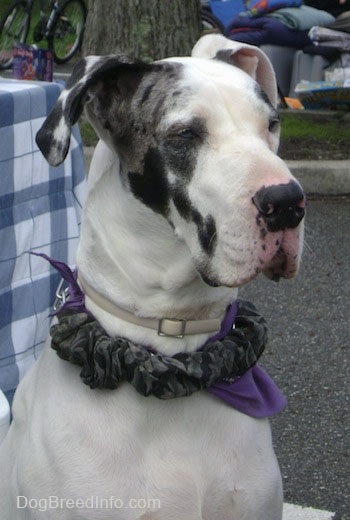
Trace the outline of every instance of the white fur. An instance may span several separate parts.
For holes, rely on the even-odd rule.
[[[2,520],[32,520],[43,517],[55,520],[137,519],[188,520],[280,520],[282,515],[282,489],[280,473],[273,449],[268,421],[253,419],[231,408],[207,392],[165,402],[152,397],[142,398],[128,383],[113,391],[90,390],[79,379],[79,368],[61,360],[48,346],[39,361],[20,385],[15,398],[13,423],[0,451],[0,508]],[[204,261],[193,224],[183,221],[174,206],[170,210],[175,231],[167,221],[140,202],[123,186],[119,174],[119,159],[113,150],[101,141],[96,149],[89,174],[88,189],[77,261],[79,271],[96,290],[121,306],[141,316],[193,318],[222,317],[228,303],[236,298],[238,286],[253,278],[261,256],[259,230],[255,221],[256,210],[251,201],[253,194],[264,185],[288,182],[292,177],[284,163],[275,155],[279,137],[268,133],[263,105],[257,101],[252,79],[242,71],[228,65],[196,58],[182,60],[186,68],[185,82],[197,84],[197,94],[190,104],[193,114],[205,115],[209,135],[189,185],[190,198],[201,212],[215,214],[219,242],[207,269],[221,280],[223,287],[211,288],[202,281],[194,267]],[[156,332],[127,324],[110,315],[88,299],[87,306],[109,333],[124,336],[168,354],[198,348],[207,338],[202,335],[180,339],[158,337]],[[16,509],[16,495],[37,499],[52,496],[84,502],[93,496],[107,499],[113,497],[124,503],[124,508],[55,508],[41,514],[36,508]],[[301,253],[302,230],[302,226],[288,234],[291,251]],[[155,508],[128,507],[130,500],[158,499]],[[168,113],[164,126],[189,116],[187,105],[183,113]],[[266,268],[276,252],[267,238],[268,250],[262,260]],[[297,260],[290,269],[297,270]]]

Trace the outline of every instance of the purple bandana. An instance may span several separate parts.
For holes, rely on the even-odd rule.
[[[68,292],[69,298],[61,305],[57,311],[53,313],[54,315],[65,308],[70,308],[75,310],[78,312],[85,312],[89,314],[85,306],[85,296],[80,287],[77,281],[77,272],[76,270],[73,272],[68,265],[63,262],[58,261],[53,259],[47,255],[43,253],[39,253],[29,252],[32,254],[43,258],[49,262],[58,272],[67,284],[68,286]]]
[[[271,378],[260,366],[256,364],[243,375],[231,383],[221,382],[210,387],[208,391],[223,400],[232,407],[245,414],[257,418],[263,418],[272,416],[283,410],[287,406],[287,401],[277,386]]]
[[[231,406],[244,414],[257,418],[265,418],[276,414],[284,409],[287,405],[287,401],[277,386],[267,373],[258,365],[256,364],[243,375],[237,378],[232,382],[227,382],[223,381],[215,384],[207,390]],[[235,321],[238,305],[235,301],[228,309],[227,313],[222,323],[220,331],[209,340],[220,340],[224,338],[232,327]]]
[[[247,415],[257,418],[265,418],[276,414],[285,408],[287,401],[277,386],[264,370],[256,364],[243,375],[237,378],[232,382],[223,381],[215,384],[207,390],[224,401],[230,406]],[[67,283],[69,288],[69,298],[59,310],[69,307],[74,309],[79,312],[88,312],[85,306],[85,296],[77,282],[77,273],[72,271],[65,263],[54,260],[44,254],[32,253],[45,259],[56,269]],[[229,307],[222,323],[220,331],[207,341],[222,340],[230,331],[235,321],[238,308],[238,304],[235,300]]]

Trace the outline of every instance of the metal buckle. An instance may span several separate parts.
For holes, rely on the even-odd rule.
[[[186,320],[182,319],[172,319],[164,318],[159,320],[158,329],[158,336],[162,336],[178,338],[180,339],[184,337],[185,333],[186,324]],[[180,331],[178,334],[174,334],[165,332],[162,330],[164,321],[165,322],[169,322],[176,323],[180,324]]]
[[[69,289],[67,286],[64,290],[63,287],[65,280],[62,278],[58,286],[55,294],[56,298],[53,306],[53,310],[56,311],[65,303],[69,294]]]

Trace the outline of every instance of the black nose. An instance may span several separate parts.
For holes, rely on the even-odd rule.
[[[266,187],[264,186],[253,196],[252,200],[259,213],[266,223],[268,231],[274,232],[286,229],[291,229],[297,227],[300,222],[303,218],[305,214],[305,196],[303,191],[296,182],[291,181],[287,184],[274,185]]]

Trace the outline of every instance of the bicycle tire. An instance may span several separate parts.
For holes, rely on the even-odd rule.
[[[216,30],[223,34],[225,33],[225,28],[221,21],[210,12],[209,9],[203,8],[201,10],[201,16],[202,26],[204,30]]]
[[[81,47],[85,26],[87,14],[87,9],[83,0],[67,0],[62,5],[53,24],[48,40],[49,47],[53,50],[54,57],[54,61],[59,64],[65,63],[71,59]]]
[[[21,0],[13,3],[5,13],[0,23],[0,70],[9,69],[12,65],[13,59],[12,50],[15,43],[25,43],[28,34],[30,23],[30,14],[27,10],[27,4],[25,0]]]

